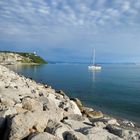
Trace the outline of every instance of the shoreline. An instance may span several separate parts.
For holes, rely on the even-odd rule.
[[[119,125],[120,123],[122,127],[123,125],[127,127],[131,128],[131,124],[132,124],[132,128],[140,129],[140,122],[134,121],[130,119],[127,119],[124,117],[117,116],[110,113],[108,113],[105,111],[103,110],[105,109],[99,109],[98,107],[87,105],[89,106],[86,106],[84,103],[84,106],[89,108],[94,108],[94,110],[99,111],[101,111],[104,115],[104,116],[116,119],[119,123]],[[129,125],[130,122],[130,127]],[[128,122],[128,126],[127,124]],[[133,126],[134,124],[134,128]]]
[[[109,111],[104,111],[106,110],[99,108],[101,107],[97,107],[90,105],[87,106],[90,108],[94,108],[95,110],[99,110],[103,112],[104,115],[109,116],[118,120],[122,122],[125,121],[129,121],[135,124],[140,128],[140,122],[132,119],[130,118],[125,118],[125,116],[121,115],[122,116],[118,115],[117,117],[117,115],[112,113]],[[85,104],[85,106],[86,106],[86,105]]]
[[[1,105],[0,114],[1,112],[0,119],[1,119],[0,124],[0,130],[5,133],[0,134],[3,140],[9,139],[10,140],[22,139],[26,137],[30,140],[34,140],[32,138],[42,134],[46,137],[51,137],[50,140],[55,137],[56,139],[65,140],[65,137],[71,137],[68,140],[72,139],[74,137],[81,140],[92,140],[92,138],[102,140],[107,140],[108,138],[112,139],[119,139],[117,140],[132,138],[137,140],[140,136],[140,127],[137,127],[137,124],[133,123],[133,122],[119,119],[111,115],[101,113],[102,112],[89,107],[83,106],[80,100],[76,98],[71,99],[61,90],[57,91],[50,86],[42,84],[18,74],[12,71],[5,67],[0,65],[0,101]],[[61,125],[61,127],[57,128],[54,124]],[[50,132],[51,129],[54,129],[54,131]],[[8,120],[9,124],[5,124]],[[18,126],[21,130],[17,130]],[[61,128],[63,128],[63,131],[59,130]],[[99,131],[99,134],[94,132]],[[133,135],[129,134],[130,131]],[[27,133],[23,133],[24,130]]]
[[[118,120],[120,120],[118,121],[122,123],[123,121],[132,122],[132,123],[137,125],[138,128],[140,128],[140,122],[133,120],[129,118],[122,117],[118,115],[118,116],[114,114],[112,114],[108,112],[104,111],[104,109],[100,109],[100,107],[97,107],[90,105],[87,106],[86,104],[83,105],[89,108],[93,108],[97,111],[99,111],[103,112],[103,114],[112,118],[114,118]],[[13,65],[22,66],[26,65],[29,66],[35,66],[33,65],[37,66],[42,65],[47,65],[45,64],[31,63],[18,63]],[[30,78],[36,82],[38,82],[30,77],[26,77],[25,75],[25,77],[30,79]],[[46,84],[42,82],[41,82],[40,83],[44,85]],[[7,67],[7,65],[4,65],[9,69],[11,69]],[[48,62],[47,66],[49,64]],[[81,101],[80,98],[79,100]],[[74,98],[73,96],[72,98]]]
[[[44,65],[46,63],[17,63],[19,62],[12,64],[8,64],[2,63],[4,64],[0,63],[0,65],[4,66],[15,65]]]

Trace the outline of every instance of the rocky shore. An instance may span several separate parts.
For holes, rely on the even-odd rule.
[[[3,140],[140,140],[140,129],[136,127],[134,123],[128,121],[120,122],[114,118],[106,116],[100,111],[95,111],[94,109],[83,106],[80,100],[76,98],[71,100],[62,90],[57,91],[49,86],[38,83],[30,79],[11,71],[4,66],[0,66],[0,139]]]

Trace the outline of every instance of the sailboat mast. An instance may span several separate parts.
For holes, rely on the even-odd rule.
[[[97,65],[96,64],[95,60],[96,62],[95,58],[96,60],[96,54],[95,50],[96,52],[95,47],[92,52],[93,53],[92,56],[92,65],[89,65],[88,68],[92,70],[101,70],[103,68],[101,66]]]

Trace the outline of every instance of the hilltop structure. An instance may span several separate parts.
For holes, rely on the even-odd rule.
[[[39,64],[37,63],[42,64],[47,63],[44,59],[37,55],[36,52],[32,53],[15,52],[3,51],[1,51],[0,54],[0,64],[10,64],[25,63],[35,63]]]

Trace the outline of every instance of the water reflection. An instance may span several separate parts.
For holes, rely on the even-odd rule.
[[[24,71],[27,72],[29,71],[29,73],[32,68],[32,73],[34,76],[37,72],[38,68],[42,66],[43,65],[36,65],[22,64],[17,64],[13,65],[9,65],[5,66],[12,70],[18,72]]]
[[[95,82],[97,79],[96,74],[101,72],[101,70],[95,70],[89,69],[88,72],[89,70],[90,81]]]

